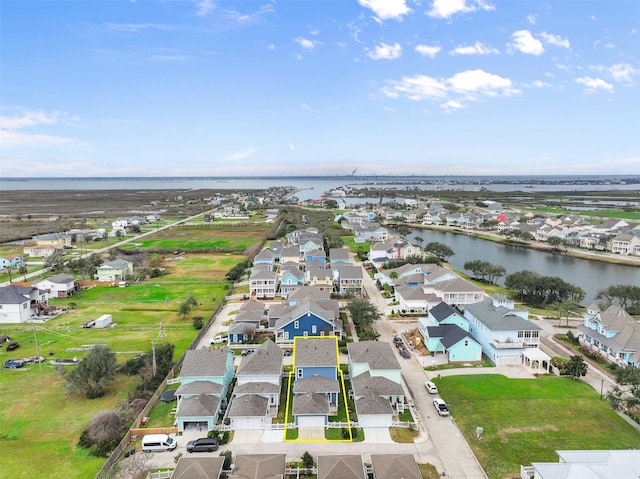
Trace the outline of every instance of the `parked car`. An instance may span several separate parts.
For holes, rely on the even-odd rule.
[[[397,348],[404,346],[404,345],[403,341],[401,337],[396,336],[396,337],[393,338],[393,341],[396,347],[399,347]]]
[[[13,359],[15,360],[9,360],[4,363],[4,368],[13,369],[15,369],[23,367],[24,363],[23,361],[18,359]]]
[[[425,387],[430,394],[436,394],[438,393],[438,389],[434,382],[430,382],[432,381],[429,381],[425,382]]]
[[[227,336],[224,336],[220,334],[219,334],[210,339],[210,344],[219,344],[226,343],[228,338]]]
[[[289,349],[285,349],[283,353],[284,357],[290,357],[292,355],[292,351]]]
[[[402,347],[400,347],[399,350],[400,355],[405,359],[409,359],[410,357],[410,355],[406,348]]]
[[[441,399],[436,397],[433,401],[434,406],[436,410],[440,416],[449,416],[449,408],[447,404]]]
[[[218,439],[212,438],[200,438],[195,440],[187,442],[187,452],[191,453],[194,452],[212,452],[217,450],[219,446],[219,442]]]
[[[11,351],[15,350],[19,348],[19,344],[17,342],[13,341],[8,344],[6,348],[7,351]]]
[[[254,350],[256,349],[245,349],[241,354],[241,356],[246,356],[256,351]]]

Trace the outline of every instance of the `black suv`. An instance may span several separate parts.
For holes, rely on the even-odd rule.
[[[217,450],[219,446],[219,442],[218,439],[212,438],[202,438],[192,441],[187,442],[187,452],[212,452]]]

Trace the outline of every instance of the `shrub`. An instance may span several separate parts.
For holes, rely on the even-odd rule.
[[[196,316],[192,318],[193,323],[193,327],[197,330],[203,329],[202,328],[204,324],[204,321],[202,316]]]

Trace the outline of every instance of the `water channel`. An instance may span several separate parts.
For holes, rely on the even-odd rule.
[[[616,284],[623,284],[640,286],[640,267],[608,263],[544,252],[521,247],[506,245],[462,234],[432,230],[413,229],[406,239],[415,242],[414,237],[423,237],[423,248],[427,243],[434,242],[442,243],[452,248],[455,254],[448,261],[455,269],[470,274],[464,268],[464,262],[478,259],[502,266],[506,269],[507,275],[523,270],[531,270],[545,276],[557,276],[570,283],[583,289],[586,293],[582,305],[587,306],[592,303],[599,289]],[[500,279],[499,284],[504,284],[504,278]]]

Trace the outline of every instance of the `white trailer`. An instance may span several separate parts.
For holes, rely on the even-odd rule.
[[[95,320],[93,327],[98,328],[105,328],[109,326],[112,322],[112,315],[110,314],[104,314]]]

